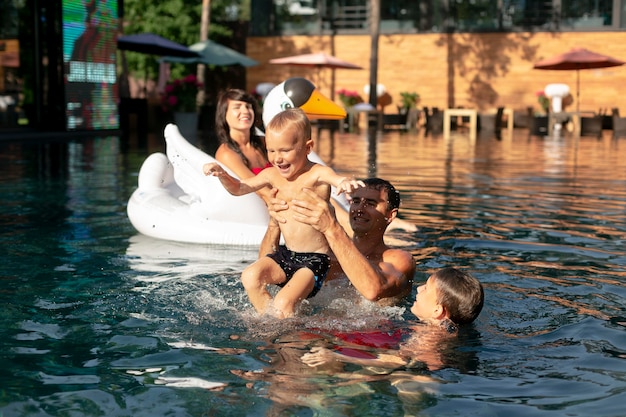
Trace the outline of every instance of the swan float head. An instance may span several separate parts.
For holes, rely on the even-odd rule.
[[[310,119],[333,119],[337,120],[346,118],[346,111],[341,107],[322,94],[311,82],[304,78],[294,77],[284,81],[272,89],[267,95],[263,104],[263,112],[262,116],[264,127],[268,124],[275,115],[289,108],[299,107],[305,112]]]

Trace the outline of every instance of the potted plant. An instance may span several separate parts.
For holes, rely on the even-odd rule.
[[[550,100],[545,94],[543,90],[538,90],[535,94],[543,113],[537,114],[532,115],[530,127],[530,134],[538,136],[545,136],[548,132],[548,128],[550,104]]]
[[[340,100],[345,108],[348,109],[356,104],[360,103],[362,100],[358,93],[354,91],[344,89],[340,89],[342,90],[337,91]]]
[[[194,74],[190,74],[182,78],[168,82],[165,87],[162,99],[162,105],[165,111],[169,111],[173,113],[175,121],[182,135],[188,140],[193,143],[196,139],[198,126],[198,111],[197,98],[198,92],[202,85]]]
[[[401,98],[398,108],[399,113],[405,114],[409,112],[411,108],[415,108],[420,98],[419,94],[415,92],[410,92],[404,91],[399,93]]]
[[[543,90],[540,90],[536,92],[537,99],[542,109],[544,114],[549,114],[550,102],[549,98],[546,95]]]

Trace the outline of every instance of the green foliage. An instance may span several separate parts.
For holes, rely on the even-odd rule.
[[[201,1],[190,2],[186,0],[124,0],[124,34],[130,34],[150,32],[184,45],[190,45],[200,40],[200,34],[202,5]],[[217,21],[237,20],[243,14],[241,5],[246,5],[249,17],[249,0],[211,0],[211,6],[209,32],[209,38],[229,37],[233,33],[226,27],[213,22]],[[129,71],[136,77],[155,79],[158,77],[158,56],[127,52],[126,54]],[[195,65],[173,64],[171,72],[174,79],[183,76],[181,75],[195,72]]]
[[[401,99],[401,108],[409,109],[414,107],[416,106],[418,102],[420,97],[418,93],[414,92],[402,92],[400,93]]]

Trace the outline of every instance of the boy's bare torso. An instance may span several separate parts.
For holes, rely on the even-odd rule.
[[[301,192],[303,188],[308,188],[314,191],[322,198],[327,201],[330,199],[331,187],[327,184],[320,182],[319,179],[318,170],[326,168],[314,163],[311,168],[299,175],[296,179],[288,180],[281,176],[276,167],[266,168],[262,174],[267,176],[273,187],[278,189],[277,198],[285,201],[289,203],[292,199],[303,199],[305,195]],[[323,234],[314,229],[312,226],[299,222],[293,219],[294,211],[290,205],[289,209],[280,213],[286,221],[283,223],[279,223],[280,229],[286,245],[289,250],[297,252],[305,252],[328,253],[329,249],[328,244]]]

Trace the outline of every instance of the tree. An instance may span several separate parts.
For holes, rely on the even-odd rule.
[[[192,3],[188,0],[124,0],[123,34],[151,32],[184,45],[190,45],[200,40],[201,19],[202,11],[202,0]],[[249,15],[249,11],[244,10],[244,6],[249,4],[249,0],[211,0],[210,17],[212,21],[209,27],[208,38],[223,37],[231,36],[231,31],[226,27],[215,22],[241,19]],[[128,52],[127,57],[129,71],[134,75],[154,79],[158,76],[158,57]],[[191,69],[179,64],[172,67],[172,77],[179,77],[186,73],[195,72],[195,65]]]

